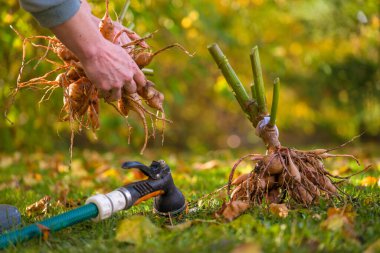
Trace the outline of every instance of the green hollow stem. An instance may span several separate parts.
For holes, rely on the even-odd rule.
[[[280,81],[279,77],[278,79],[277,77],[274,82],[273,95],[272,101],[270,118],[269,125],[271,126],[275,126],[276,122],[277,111],[278,107],[279,99]]]
[[[255,85],[254,85],[257,103],[259,112],[261,115],[265,115],[268,113],[267,111],[265,93],[265,88],[262,73],[261,65],[260,60],[259,51],[257,46],[255,46],[252,50],[250,56],[251,63],[254,80]]]
[[[250,86],[251,90],[252,98],[256,101],[257,101],[257,97],[255,84],[254,81],[251,83],[251,88]]]
[[[241,82],[225,56],[218,45],[215,43],[207,47],[214,60],[217,64],[219,68],[224,76],[227,82],[232,89],[236,98],[242,109],[248,116],[253,125],[256,126],[258,122],[257,115],[258,117],[258,109],[255,102],[249,96]]]

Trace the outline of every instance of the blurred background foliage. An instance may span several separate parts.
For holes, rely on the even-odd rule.
[[[133,24],[135,31],[142,35],[159,30],[149,43],[155,50],[177,41],[196,54],[192,59],[175,49],[158,56],[149,67],[155,70],[153,80],[166,97],[165,109],[168,116],[175,123],[167,126],[164,149],[171,152],[189,151],[200,154],[208,150],[231,148],[255,149],[262,146],[231,93],[227,84],[207,51],[207,45],[217,42],[248,89],[252,78],[249,56],[250,49],[255,45],[259,45],[269,106],[271,101],[272,83],[277,75],[282,81],[278,122],[282,143],[291,146],[302,144],[341,142],[366,130],[364,141],[380,141],[380,113],[379,34],[380,18],[377,0],[311,0],[305,1],[269,0],[192,0],[188,1],[176,0],[132,0],[123,25]],[[0,121],[0,152],[11,152],[15,150],[38,151],[68,150],[70,139],[70,129],[67,122],[59,122],[59,116],[62,105],[62,91],[57,90],[47,102],[39,103],[44,91],[38,90],[21,90],[7,114],[13,125],[3,117]],[[2,115],[12,102],[8,96],[15,86],[22,55],[22,41],[8,26],[12,25],[24,35],[52,35],[49,31],[40,27],[30,15],[20,8],[16,0],[2,1],[0,8],[0,101]],[[97,140],[90,131],[83,131],[76,136],[75,147],[108,150],[120,148],[134,154],[138,153],[143,141],[143,133],[138,119],[132,116],[130,122],[134,128],[131,145],[127,144],[128,128],[125,121],[110,106],[101,103],[101,128],[97,134]],[[48,64],[41,64],[35,70],[32,65],[25,69],[24,79],[39,76],[53,68]],[[95,16],[102,17],[105,9],[104,1],[90,1]],[[110,1],[112,19],[121,11],[124,1]],[[158,138],[149,142],[148,151],[161,151],[161,140]],[[28,47],[27,57],[42,56],[45,52]]]

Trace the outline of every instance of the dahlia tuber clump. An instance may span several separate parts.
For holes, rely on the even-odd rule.
[[[353,159],[359,164],[358,160],[353,156],[348,154],[331,154],[330,152],[344,146],[352,140],[336,148],[330,149],[321,149],[306,151],[299,150],[282,146],[279,140],[279,132],[275,124],[279,97],[279,88],[280,82],[278,78],[274,81],[274,86],[271,113],[267,112],[264,86],[259,56],[258,47],[255,47],[250,55],[254,81],[251,87],[252,95],[251,99],[218,45],[214,44],[209,47],[210,53],[222,72],[228,83],[233,90],[236,98],[242,109],[247,115],[255,129],[256,135],[262,139],[267,149],[266,154],[249,154],[239,159],[233,166],[228,180],[227,189],[229,200],[217,214],[229,213],[226,208],[232,208],[235,203],[245,203],[252,205],[264,203],[280,203],[291,200],[301,205],[308,206],[318,203],[321,198],[328,199],[339,198],[342,192],[333,178],[344,180],[350,178],[334,176],[327,171],[324,165],[324,160],[334,157],[348,157]],[[254,168],[251,172],[234,178],[234,173],[240,163],[246,159],[250,159]]]
[[[87,77],[80,61],[57,37],[39,36],[24,37],[12,27],[23,41],[23,48],[22,63],[17,81],[17,85],[12,95],[13,99],[20,89],[29,88],[45,89],[46,91],[41,101],[48,100],[53,91],[58,88],[63,89],[63,106],[60,115],[61,120],[70,122],[72,132],[71,139],[71,152],[72,152],[74,133],[77,125],[79,130],[86,129],[91,129],[95,132],[100,126],[99,120],[100,110],[100,100],[97,88]],[[117,101],[117,105],[109,102],[105,101],[118,111],[123,117],[127,118],[132,110],[142,122],[145,134],[144,142],[141,153],[145,150],[149,137],[155,135],[156,121],[162,121],[162,138],[166,122],[172,122],[166,119],[163,106],[164,100],[164,96],[156,87],[152,81],[146,80],[145,86],[139,88],[133,93],[128,93],[128,89],[123,89],[121,98]],[[106,0],[106,10],[105,14],[99,23],[99,30],[104,38],[121,47],[127,52],[141,69],[149,64],[156,55],[172,47],[178,47],[191,57],[192,55],[185,50],[182,46],[177,43],[166,47],[154,53],[144,41],[152,37],[153,33],[141,38],[132,31],[126,29],[116,30],[115,23],[110,17],[108,7],[108,0]],[[41,76],[26,81],[22,81],[22,74],[25,66],[35,59],[26,60],[26,48],[29,43],[33,47],[45,50],[45,54],[38,60],[38,65],[42,60],[49,63],[55,68]],[[122,44],[120,37],[124,32],[131,41],[126,44]],[[48,58],[50,52],[56,55],[61,61],[60,63]],[[147,120],[147,115],[152,121],[152,133],[149,132]],[[158,113],[153,113],[144,106],[147,105]],[[47,42],[47,45],[37,43],[42,40]]]

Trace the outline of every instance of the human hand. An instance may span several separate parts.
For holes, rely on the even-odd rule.
[[[62,24],[51,28],[55,35],[61,40],[63,44],[73,52],[79,59],[87,76],[90,80],[97,88],[101,97],[105,98],[108,101],[114,101],[120,99],[123,88],[129,94],[135,93],[137,88],[144,87],[146,83],[145,76],[125,49],[118,45],[106,40],[100,32],[98,26],[99,22],[92,15],[84,1],[79,10],[74,16]],[[132,32],[125,34],[128,37],[123,37],[121,44],[128,39],[134,39],[138,35]],[[118,31],[125,28],[115,21],[115,30]]]
[[[137,93],[137,87],[143,87],[146,83],[146,78],[142,72],[128,53],[123,48],[104,39],[100,48],[92,55],[81,60],[84,69],[87,76],[97,88],[101,97],[110,102],[118,100],[121,96],[123,88],[127,94]]]

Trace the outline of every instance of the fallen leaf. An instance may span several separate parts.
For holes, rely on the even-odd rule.
[[[347,205],[341,208],[329,208],[327,211],[328,218],[329,217],[331,217],[335,215],[342,215],[346,217],[350,223],[354,223],[354,220],[356,216],[356,214],[351,205]]]
[[[74,159],[71,163],[71,175],[76,178],[85,178],[89,176],[89,174],[87,170],[84,167],[82,160],[78,159]]]
[[[48,208],[51,198],[51,197],[47,195],[43,197],[43,198],[32,204],[27,207],[26,208],[26,214],[29,216],[33,215],[37,215],[46,214],[48,210]]]
[[[152,237],[152,236],[161,230],[153,224],[150,219],[144,216],[140,216],[136,215],[126,219],[122,220],[119,225],[116,232],[116,240],[120,242],[125,242],[138,245],[142,244],[146,238]]]
[[[224,203],[221,208],[216,214],[217,216],[221,216],[226,219],[226,220],[231,221],[240,215],[249,208],[249,204],[246,202],[238,200],[227,203],[228,204]]]
[[[368,247],[363,253],[373,253],[380,252],[380,239],[378,239]]]
[[[11,180],[0,184],[0,191],[6,189],[10,189],[14,188],[16,189],[20,188],[20,180],[17,176],[13,175],[11,176]]]
[[[231,253],[258,253],[262,252],[261,248],[258,244],[251,242],[250,243],[246,243],[239,245],[233,249]]]
[[[44,241],[47,241],[49,237],[50,233],[50,229],[48,227],[38,223],[36,224],[38,228],[39,228],[42,233],[42,237]]]
[[[337,168],[338,169],[333,170],[332,174],[338,176],[346,174],[351,172],[352,170],[352,168],[346,165],[344,165]]]
[[[118,169],[112,168],[110,168],[104,171],[104,172],[100,174],[98,178],[101,179],[105,179],[110,178],[119,179],[121,176],[120,170]]]
[[[25,186],[29,186],[27,187],[33,186],[41,182],[42,178],[41,174],[37,173],[28,173],[24,175],[22,179]]]
[[[378,183],[378,179],[374,177],[370,176],[368,176],[361,180],[360,185],[363,186],[367,187],[370,186],[376,185]]]
[[[283,218],[287,217],[289,212],[288,209],[285,204],[280,204],[272,203],[269,205],[269,209],[271,213],[278,217]]]
[[[193,166],[194,169],[199,170],[207,170],[215,168],[219,166],[219,161],[217,160],[211,160],[205,163],[195,163]]]
[[[57,172],[60,173],[66,173],[70,171],[69,168],[69,166],[65,164],[59,164],[57,167]]]
[[[357,240],[357,235],[354,228],[354,220],[356,215],[357,214],[353,211],[351,206],[346,206],[342,208],[329,208],[327,211],[327,219],[325,220],[320,224],[321,228],[332,231],[341,232],[344,236],[348,238]]]

